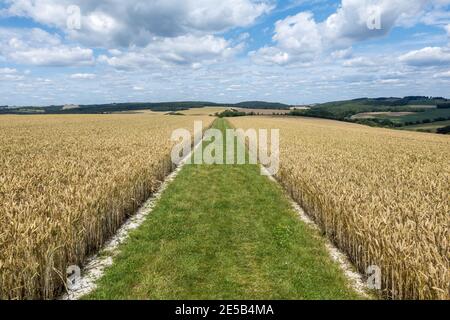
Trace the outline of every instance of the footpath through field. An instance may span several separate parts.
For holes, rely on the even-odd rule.
[[[143,225],[131,234],[129,240],[120,248],[121,252],[99,283],[98,289],[86,298],[93,299],[347,299],[360,298],[349,286],[338,265],[333,262],[326,251],[324,241],[318,233],[312,230],[298,219],[297,213],[292,209],[289,200],[278,185],[260,174],[258,165],[187,165],[165,191],[154,210]],[[227,125],[225,120],[217,120],[215,126],[223,131]]]

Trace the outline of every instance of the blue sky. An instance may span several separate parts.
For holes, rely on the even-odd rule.
[[[450,97],[450,0],[344,0],[340,1],[318,0],[149,0],[97,0],[0,0],[0,105],[38,105],[152,101],[199,100],[222,102],[235,102],[247,100],[263,100],[299,104],[363,97],[419,95]]]

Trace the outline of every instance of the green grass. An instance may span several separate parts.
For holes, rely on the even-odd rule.
[[[331,102],[318,105],[309,110],[293,111],[292,115],[316,117],[345,121],[349,121],[354,116],[361,113],[376,112],[415,112],[412,114],[403,116],[377,115],[370,119],[354,119],[353,121],[363,124],[374,126],[387,127],[397,127],[415,124],[420,124],[425,121],[432,122],[450,120],[450,109],[442,109],[430,108],[430,106],[434,106],[438,104],[447,102],[447,100],[437,99],[417,99],[406,98],[402,99],[396,98],[370,99],[365,98],[355,100]]]
[[[132,233],[128,241],[120,248],[121,252],[99,283],[98,289],[86,298],[91,299],[297,299],[356,299],[360,298],[349,286],[339,267],[331,260],[325,248],[323,238],[300,221],[297,215],[291,208],[289,201],[279,186],[260,174],[258,166],[252,165],[229,166],[223,165],[187,165],[164,193],[154,210],[142,226]],[[226,120],[217,120],[216,128],[226,129]]]
[[[436,133],[437,129],[447,127],[445,126],[450,126],[450,120],[446,121],[444,121],[434,122],[425,124],[406,126],[401,128],[402,130],[421,131]]]
[[[426,120],[430,120],[432,123],[441,119],[450,119],[450,109],[431,109],[424,112],[419,112],[415,114],[408,115],[400,117],[392,118],[387,118],[394,122],[398,122],[403,123],[421,121]]]

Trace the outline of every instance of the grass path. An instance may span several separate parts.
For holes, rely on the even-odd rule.
[[[144,224],[130,235],[129,240],[121,247],[121,251],[114,264],[100,281],[97,289],[87,299],[350,299],[360,297],[348,287],[347,282],[339,268],[329,257],[321,237],[302,223],[292,209],[288,200],[279,186],[260,174],[258,166],[187,165],[164,193],[157,206]],[[226,125],[225,120],[218,120],[215,126],[223,130]]]

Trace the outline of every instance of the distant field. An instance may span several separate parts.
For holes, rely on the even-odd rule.
[[[122,115],[129,114],[127,115],[138,114],[157,115],[163,115],[164,113],[165,112],[160,112],[148,110],[136,110],[134,111],[125,111],[113,112],[110,114],[120,114]]]
[[[193,109],[179,111],[181,114],[193,116],[204,116],[213,115],[216,113],[220,113],[228,109],[229,108],[223,107],[204,107],[202,108],[191,108]]]
[[[429,126],[436,129],[439,128],[440,124],[445,121],[450,120],[450,109],[425,108],[425,111],[415,112],[410,111],[386,112],[366,112],[357,114],[351,117],[352,120],[369,120],[381,121],[385,120],[389,121],[393,124],[403,126],[407,126],[403,129],[407,129],[409,128],[414,129],[414,126],[418,126],[419,129],[423,127],[428,127]]]
[[[367,113],[362,113],[355,115],[350,118],[355,119],[372,119],[377,118],[396,117],[400,117],[413,114],[417,114],[414,112],[365,112]]]
[[[414,114],[408,115],[398,118],[388,118],[395,122],[396,121],[403,122],[401,123],[415,122],[419,121],[430,120],[432,123],[441,119],[450,120],[450,109],[432,109],[424,112],[419,112]]]
[[[401,128],[402,130],[421,131],[425,131],[429,132],[436,133],[437,129],[442,128],[448,126],[450,126],[450,120],[446,121],[442,121],[425,124],[416,125],[408,126]]]
[[[450,207],[448,196],[450,176],[450,137],[442,135],[427,135],[419,133],[367,127],[355,124],[318,119],[296,118],[241,117],[229,119],[236,128],[271,128],[280,129],[281,145],[280,155],[281,167],[277,177],[291,194],[314,219],[337,245],[350,256],[354,264],[363,272],[372,264],[381,267],[383,282],[383,292],[386,297],[397,299],[449,299],[448,227]]]
[[[206,116],[213,115],[218,112],[223,112],[228,108],[222,107],[203,107],[199,108],[192,108],[185,110],[180,110],[171,112],[163,111],[141,110],[129,111],[125,111],[115,112],[111,114],[143,114],[160,116],[164,115],[168,115],[172,113],[176,115],[199,116]]]
[[[239,112],[253,113],[257,115],[264,115],[285,114],[289,114],[291,110],[287,109],[257,109],[237,108],[233,108],[235,109]]]
[[[23,108],[19,110],[17,110],[18,115],[19,114],[41,114],[45,113],[45,111],[40,109],[27,108]]]
[[[438,107],[435,105],[409,105],[410,108],[417,109],[435,109]]]
[[[407,125],[421,124],[425,122],[445,121],[450,119],[450,109],[437,109],[437,105],[446,103],[450,101],[442,98],[418,97],[407,97],[403,98],[376,98],[374,99],[364,98],[352,100],[330,102],[313,106],[310,110],[294,110],[291,114],[297,116],[303,116],[330,119],[344,121],[351,121],[366,125],[372,126],[397,128]]]

